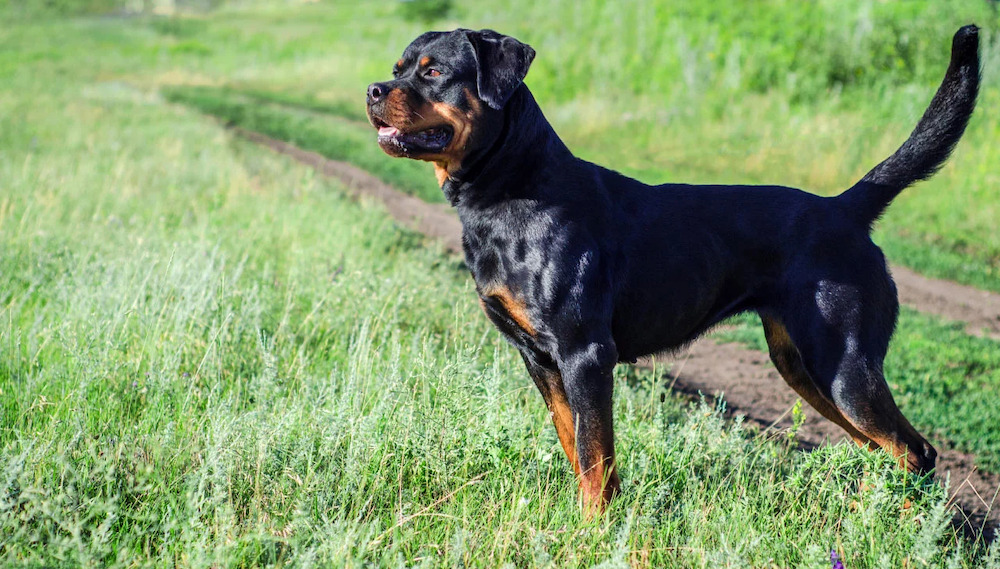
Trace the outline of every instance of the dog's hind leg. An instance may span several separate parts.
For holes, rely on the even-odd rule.
[[[910,471],[923,473],[934,469],[937,452],[913,427],[897,407],[883,375],[882,365],[894,325],[898,304],[887,274],[885,280],[852,285],[850,279],[824,280],[799,290],[810,290],[809,297],[796,304],[796,310],[788,312],[785,319],[788,334],[799,350],[803,364],[823,398],[833,405],[856,432],[863,434],[871,442],[855,439],[861,444],[868,444],[882,448],[893,454]]]
[[[819,390],[805,368],[800,354],[784,326],[779,320],[762,314],[761,318],[771,360],[782,377],[800,396],[804,400],[826,418],[843,428],[858,445],[865,446],[873,441],[855,428],[833,403]]]

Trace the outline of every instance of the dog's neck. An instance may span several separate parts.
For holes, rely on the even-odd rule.
[[[503,125],[496,139],[481,152],[472,154],[465,161],[468,165],[448,177],[442,185],[443,194],[454,207],[481,207],[507,199],[522,197],[533,185],[528,178],[529,174],[544,172],[546,162],[564,163],[566,157],[572,156],[543,114],[528,88],[522,83],[503,107]]]

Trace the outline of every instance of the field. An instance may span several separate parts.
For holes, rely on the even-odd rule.
[[[483,318],[461,259],[394,222],[376,202],[350,199],[342,184],[237,136],[226,125],[255,130],[354,164],[427,202],[441,200],[429,166],[382,156],[364,119],[362,95],[368,82],[384,79],[406,43],[425,28],[492,27],[522,37],[540,52],[527,82],[571,149],[647,181],[783,183],[830,195],[848,186],[898,145],[917,121],[946,66],[949,35],[970,20],[983,26],[984,85],[978,110],[954,157],[934,179],[906,191],[884,217],[875,236],[892,261],[930,275],[1000,292],[1000,120],[1000,21],[988,2],[755,2],[753,15],[721,2],[507,2],[493,7],[467,2],[415,19],[402,2],[196,2],[155,13],[130,11],[143,4],[172,8],[171,2],[0,2],[0,542],[0,565],[13,567],[508,566],[830,567],[832,551],[849,567],[1000,567],[1000,546],[989,546],[990,524],[958,529],[946,481],[915,478],[892,468],[890,457],[839,443],[803,452],[794,432],[766,433],[725,411],[725,402],[677,394],[663,373],[621,366],[616,384],[616,423],[625,491],[602,519],[581,518],[572,478],[543,405],[515,353]],[[938,446],[968,453],[996,481],[1000,472],[1000,342],[967,334],[962,325],[906,308],[886,365],[901,408]],[[718,337],[763,349],[754,318],[740,318]]]

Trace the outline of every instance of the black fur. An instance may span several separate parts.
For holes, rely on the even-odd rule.
[[[850,209],[862,220],[870,225],[880,216],[891,201],[904,189],[913,183],[930,177],[942,166],[963,134],[975,106],[980,82],[980,69],[978,51],[978,28],[972,24],[960,29],[953,38],[951,62],[942,83],[923,116],[905,143],[892,155],[869,172],[854,186],[842,194]]]
[[[600,506],[617,490],[611,420],[612,369],[618,363],[682,346],[725,318],[749,310],[761,314],[776,367],[801,396],[863,444],[886,447],[913,470],[932,470],[936,453],[897,410],[882,374],[882,363],[898,314],[897,294],[881,251],[869,238],[868,227],[897,193],[909,184],[933,174],[957,142],[974,107],[978,82],[977,29],[970,25],[956,33],[951,66],[938,93],[911,136],[899,150],[841,196],[825,198],[787,187],[665,184],[653,187],[573,156],[548,123],[527,87],[521,83],[534,54],[528,46],[492,32],[463,30],[418,38],[406,51],[447,62],[451,74],[430,85],[410,66],[396,76],[395,88],[416,92],[414,97],[443,101],[473,117],[474,135],[466,148],[453,149],[464,158],[443,177],[443,190],[462,219],[465,256],[488,316],[520,353],[551,410],[564,447],[581,476],[581,489],[586,502]],[[369,99],[369,113],[375,125],[385,122],[380,101]],[[458,95],[474,86],[484,106],[480,109]],[[437,157],[410,156],[438,162]]]
[[[518,86],[522,83],[535,56],[535,51],[529,46],[511,37],[502,35],[490,30],[483,30],[479,32],[466,31],[466,35],[475,49],[478,67],[477,84],[479,97],[494,109],[501,109]]]

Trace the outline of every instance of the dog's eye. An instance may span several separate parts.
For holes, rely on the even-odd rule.
[[[427,77],[437,77],[441,75],[441,73],[439,70],[432,68],[428,68],[425,73]]]

